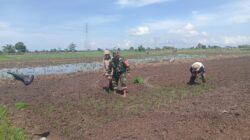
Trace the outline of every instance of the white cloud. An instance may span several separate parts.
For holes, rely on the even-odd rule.
[[[129,49],[132,45],[133,47],[133,42],[130,40],[124,40],[122,41],[121,41],[118,43],[116,45],[117,48],[125,49]]]
[[[200,33],[204,36],[208,36],[208,33],[204,31],[203,31]]]
[[[245,23],[249,21],[250,21],[250,15],[234,15],[236,16],[229,17],[228,20],[229,22],[233,23],[242,24],[240,23]]]
[[[4,30],[8,28],[9,28],[9,24],[8,24],[4,22],[1,22],[0,20],[0,31],[3,30]]]
[[[248,0],[239,0],[220,6],[221,7],[217,7],[213,10],[214,12],[208,11],[210,12],[204,11],[197,11],[197,10],[192,12],[192,18],[191,18],[196,24],[197,25],[205,26],[208,25],[218,25],[237,24],[241,24],[250,22],[250,1]]]
[[[12,37],[18,34],[19,34],[15,29],[11,27],[11,25],[6,22],[0,21],[0,37],[3,37],[1,38],[6,37]]]
[[[223,37],[224,41],[225,44],[234,45],[245,44],[249,44],[250,42],[250,36],[243,36],[239,35],[237,36],[227,36]]]
[[[189,23],[184,27],[184,34],[190,36],[195,36],[200,34],[195,28],[193,24]]]
[[[117,0],[116,3],[117,4],[122,7],[140,7],[149,5],[154,4],[165,3],[163,2],[171,1],[169,0]]]
[[[184,23],[187,21],[175,20],[171,20],[167,19],[169,20],[155,21],[157,22],[148,23],[144,24],[146,25],[151,29],[155,31],[156,32],[161,32],[163,31],[167,33],[173,34],[177,34],[182,36],[191,37],[201,35],[207,35],[207,32],[200,33],[202,32],[198,31],[194,25],[195,24],[189,23]]]
[[[129,30],[130,34],[137,36],[141,36],[145,35],[150,34],[150,31],[148,26],[142,26],[135,28],[130,30],[130,32]]]
[[[197,43],[201,43],[213,45],[220,45],[222,46],[229,45],[250,44],[250,38],[249,33],[247,33],[241,29],[241,25],[246,26],[246,23],[250,23],[250,0],[240,0],[238,1],[234,1],[225,4],[221,6],[215,7],[211,10],[208,11],[204,10],[198,11],[198,10],[190,12],[190,15],[183,18],[164,18],[160,20],[156,20],[148,22],[142,22],[139,26],[147,26],[150,30],[151,36],[163,36],[166,38],[158,41],[159,42],[163,42],[167,39],[170,40],[176,44],[182,46],[179,44],[185,44],[188,46],[192,45],[196,45]],[[234,36],[225,36],[225,34],[237,34]],[[236,28],[230,32],[232,28]],[[239,28],[239,31],[235,30]],[[242,33],[245,34],[247,35],[242,35]]]

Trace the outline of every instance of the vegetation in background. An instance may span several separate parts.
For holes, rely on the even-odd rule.
[[[3,46],[3,52],[8,54],[11,53],[15,53],[16,51],[15,52],[15,47],[12,45],[10,44],[6,44],[8,45]]]
[[[65,49],[57,48],[59,49],[43,50],[42,51],[26,52],[28,51],[26,47],[22,42],[18,42],[14,46],[10,44],[4,45],[6,46],[2,46],[3,49],[2,53],[0,50],[0,61],[14,61],[18,60],[23,61],[35,60],[48,59],[75,59],[87,57],[102,57],[103,53],[103,49],[99,48],[96,50],[77,51],[76,48],[77,46],[73,43],[72,43]],[[185,54],[207,55],[236,54],[249,54],[250,49],[250,45],[239,45],[238,47],[226,46],[228,47],[223,47],[215,45],[209,45],[207,46],[203,44],[199,43],[197,46],[189,48],[182,49],[178,49],[178,50],[173,46],[166,46],[153,48],[147,47],[146,49],[143,45],[139,45],[138,47],[131,46],[130,48],[122,50],[119,48],[117,48],[121,50],[121,55],[125,57],[133,57],[153,55],[162,55]]]
[[[7,117],[7,110],[4,106],[0,105],[0,139],[3,140],[26,140],[27,138],[22,129],[17,128],[11,125],[11,124],[8,118]]]
[[[77,46],[73,43],[71,43],[68,47],[68,51],[73,52],[77,51],[76,50],[76,48]]]
[[[14,45],[16,46],[14,46],[17,53],[24,53],[28,51],[26,47],[23,42],[19,42]]]
[[[3,50],[3,53],[9,54],[18,53],[24,53],[28,51],[26,47],[23,42],[17,42],[14,46],[10,44],[8,44],[4,46],[2,46]]]

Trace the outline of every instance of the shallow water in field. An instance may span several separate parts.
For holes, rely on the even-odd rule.
[[[93,62],[91,63],[82,63],[70,64],[66,64],[51,66],[36,67],[18,68],[6,68],[0,69],[0,78],[11,78],[11,75],[7,74],[8,71],[20,74],[31,75],[31,74],[36,75],[44,75],[62,73],[71,73],[80,71],[85,72],[94,71],[99,70],[103,66],[102,62]],[[200,58],[204,58],[207,56],[203,55],[189,55],[180,54],[176,55],[154,56],[146,57],[129,59],[129,62],[136,63],[141,62],[160,61],[168,61],[171,59],[181,59]]]

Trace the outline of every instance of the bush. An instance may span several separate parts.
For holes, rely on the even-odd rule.
[[[136,84],[143,84],[144,83],[144,79],[142,77],[138,76],[136,76],[135,78],[134,76],[133,82]]]

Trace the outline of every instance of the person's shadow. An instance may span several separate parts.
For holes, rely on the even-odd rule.
[[[34,135],[47,138],[50,134],[50,132],[48,131],[45,132],[40,134],[34,134]]]

